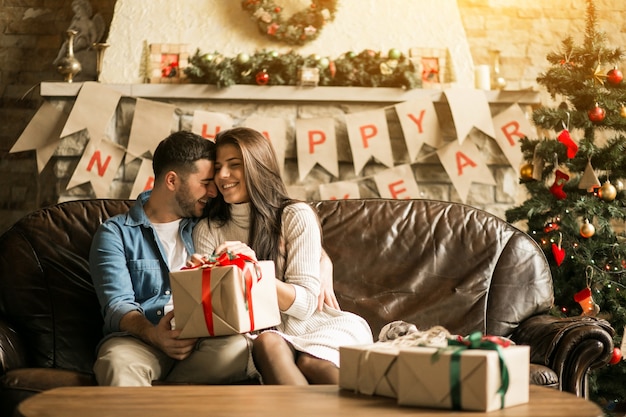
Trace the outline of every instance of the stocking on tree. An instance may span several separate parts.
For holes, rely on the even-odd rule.
[[[533,113],[533,122],[546,137],[521,139],[521,147],[526,163],[521,169],[521,183],[527,188],[530,198],[522,204],[507,211],[507,221],[524,224],[529,234],[544,248],[553,275],[555,292],[555,314],[566,316],[587,315],[607,319],[616,330],[614,355],[612,365],[593,371],[589,386],[591,399],[608,408],[626,406],[626,362],[622,360],[620,348],[626,323],[626,235],[624,228],[626,217],[626,192],[623,185],[626,177],[626,87],[621,70],[624,57],[622,50],[607,48],[605,35],[596,29],[596,15],[593,0],[587,0],[586,27],[583,45],[577,45],[571,37],[564,39],[559,50],[546,56],[550,67],[536,79],[549,93],[557,106],[537,108]]]

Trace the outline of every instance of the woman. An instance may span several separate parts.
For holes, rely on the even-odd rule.
[[[339,375],[339,346],[344,345],[369,343],[373,341],[370,327],[364,319],[352,313],[341,311],[325,305],[321,311],[316,307],[321,284],[320,261],[322,254],[321,230],[317,216],[311,207],[305,203],[291,200],[288,196],[271,143],[260,132],[247,128],[234,128],[218,133],[216,137],[217,153],[215,181],[220,195],[211,202],[208,209],[208,219],[200,222],[194,229],[195,249],[200,253],[220,253],[226,250],[252,255],[261,260],[273,260],[276,266],[277,292],[282,321],[276,329],[263,332],[255,337],[253,344],[253,360],[265,384],[299,384],[316,383],[337,384]]]

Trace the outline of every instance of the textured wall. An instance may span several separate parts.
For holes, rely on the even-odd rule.
[[[143,42],[154,43],[183,43],[189,45],[192,52],[199,48],[206,52],[216,50],[232,57],[241,51],[249,53],[262,49],[275,50],[285,52],[291,48],[272,41],[261,35],[248,13],[232,5],[240,1],[208,0],[117,0],[108,43],[112,45],[106,52],[102,77],[103,81],[113,83],[128,83],[141,82],[140,71]],[[455,0],[422,1],[406,0],[341,0],[333,23],[326,26],[318,38],[302,47],[297,48],[297,52],[303,55],[314,53],[324,56],[335,57],[347,51],[359,52],[365,49],[385,51],[392,47],[405,51],[413,47],[449,48],[456,67],[459,84],[473,86],[472,61],[460,14]],[[286,17],[291,10],[299,11],[311,2],[298,0],[284,0],[276,3],[283,5]],[[185,22],[182,26],[171,22]]]

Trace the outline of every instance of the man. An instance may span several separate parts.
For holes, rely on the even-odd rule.
[[[105,337],[100,344],[94,370],[99,385],[136,386],[151,385],[154,380],[195,383],[228,383],[246,379],[249,355],[248,339],[241,335],[200,339],[178,339],[181,330],[172,330],[171,291],[168,271],[181,269],[193,252],[192,229],[209,199],[217,195],[214,178],[215,143],[189,132],[180,131],[172,134],[158,145],[153,156],[154,184],[153,190],[142,193],[128,213],[112,217],[101,225],[94,238],[90,254],[90,266],[94,284],[102,308]]]
[[[90,253],[90,270],[103,315],[105,336],[98,349],[94,372],[99,385],[134,386],[149,386],[156,380],[160,381],[205,384],[223,384],[245,380],[255,372],[250,360],[248,336],[240,335],[194,339],[178,339],[181,330],[172,329],[171,322],[173,317],[169,271],[180,269],[194,252],[192,240],[192,230],[210,198],[218,195],[214,180],[215,143],[189,132],[182,131],[171,134],[159,144],[153,155],[154,188],[139,195],[136,203],[128,213],[115,216],[104,222],[95,234]],[[324,302],[339,309],[330,281],[325,283],[319,301],[319,308]],[[327,255],[322,261],[323,268],[333,268]],[[332,277],[332,269],[326,275]]]

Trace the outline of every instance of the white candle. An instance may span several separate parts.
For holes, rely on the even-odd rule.
[[[475,87],[478,89],[487,90],[491,90],[490,77],[490,69],[489,65],[479,65],[475,67]]]

